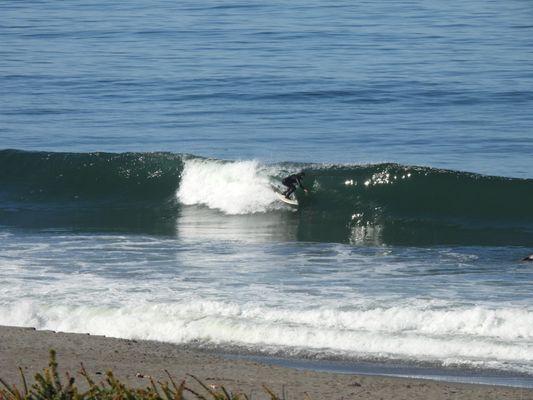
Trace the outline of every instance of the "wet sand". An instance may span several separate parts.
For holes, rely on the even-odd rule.
[[[194,386],[192,379],[187,378],[187,374],[195,375],[210,385],[222,385],[233,391],[242,391],[256,399],[268,399],[262,387],[263,383],[282,397],[284,392],[286,399],[307,399],[306,392],[311,399],[425,400],[460,399],[500,400],[504,399],[533,400],[533,389],[442,382],[427,380],[333,373],[294,369],[241,359],[229,359],[217,354],[194,350],[166,343],[109,338],[100,336],[34,330],[30,328],[21,328],[0,326],[0,377],[9,382],[19,384],[20,380],[18,366],[22,367],[29,378],[48,364],[49,349],[56,349],[61,371],[71,371],[80,383],[78,372],[81,361],[88,372],[96,378],[103,377],[106,371],[112,370],[116,376],[128,384],[141,387],[148,385],[150,376],[156,379],[166,379],[165,368],[177,380],[187,379],[190,386]]]

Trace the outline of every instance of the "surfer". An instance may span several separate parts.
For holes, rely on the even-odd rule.
[[[309,190],[305,188],[302,183],[303,178],[305,174],[304,172],[299,172],[301,173],[291,175],[287,177],[282,180],[282,184],[288,188],[282,193],[285,197],[285,198],[290,199],[291,194],[296,190],[296,185],[299,185],[307,194]]]
[[[533,254],[530,255],[522,259],[522,261],[533,261]]]

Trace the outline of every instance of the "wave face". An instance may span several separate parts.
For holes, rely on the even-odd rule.
[[[486,176],[462,172],[392,164],[358,165],[277,164],[265,165],[255,161],[227,161],[207,159],[183,154],[159,153],[57,153],[5,150],[0,152],[0,225],[35,228],[66,227],[84,230],[126,230],[168,233],[175,232],[185,208],[197,207],[200,215],[204,211],[222,224],[239,215],[253,216],[261,225],[261,215],[282,215],[281,222],[294,228],[293,240],[382,244],[454,244],[529,245],[533,239],[533,180]],[[311,189],[309,194],[297,193],[300,203],[299,210],[290,209],[279,202],[270,187],[286,175],[300,170],[306,171],[305,184]]]
[[[30,152],[12,150],[0,151],[0,224],[28,228],[69,228],[85,230],[118,230],[152,232],[168,232],[173,223],[176,210],[174,195],[178,185],[183,163],[182,156],[168,153],[74,153]]]
[[[126,200],[161,199],[173,193],[176,189],[182,167],[182,156],[168,153],[71,153],[31,152],[12,150],[0,151],[0,181],[3,187],[3,195],[20,202],[31,201],[88,200],[92,201],[105,200],[111,201]]]

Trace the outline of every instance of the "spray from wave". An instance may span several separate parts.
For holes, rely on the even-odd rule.
[[[225,162],[213,160],[193,159],[185,162],[177,197],[183,205],[204,205],[210,208],[219,210],[229,215],[257,213],[280,208],[276,200],[277,198],[271,188],[271,184],[266,168],[261,166],[257,161]]]

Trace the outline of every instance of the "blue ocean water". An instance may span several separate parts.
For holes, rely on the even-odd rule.
[[[533,250],[533,3],[526,1],[328,1],[254,2],[224,1],[150,1],[93,2],[1,1],[0,16],[0,323],[155,340],[273,355],[387,362],[412,362],[447,368],[467,368],[533,374],[533,265],[519,261]],[[291,210],[278,202],[270,186],[284,176],[304,168],[309,195],[298,192],[301,207]]]
[[[94,2],[3,1],[0,7],[1,143],[3,148],[74,151],[168,151],[231,159],[258,158],[263,160],[350,163],[389,161],[519,177],[532,177],[533,73],[533,8],[528,1],[429,1],[331,2],[306,0],[286,2],[166,1]]]

